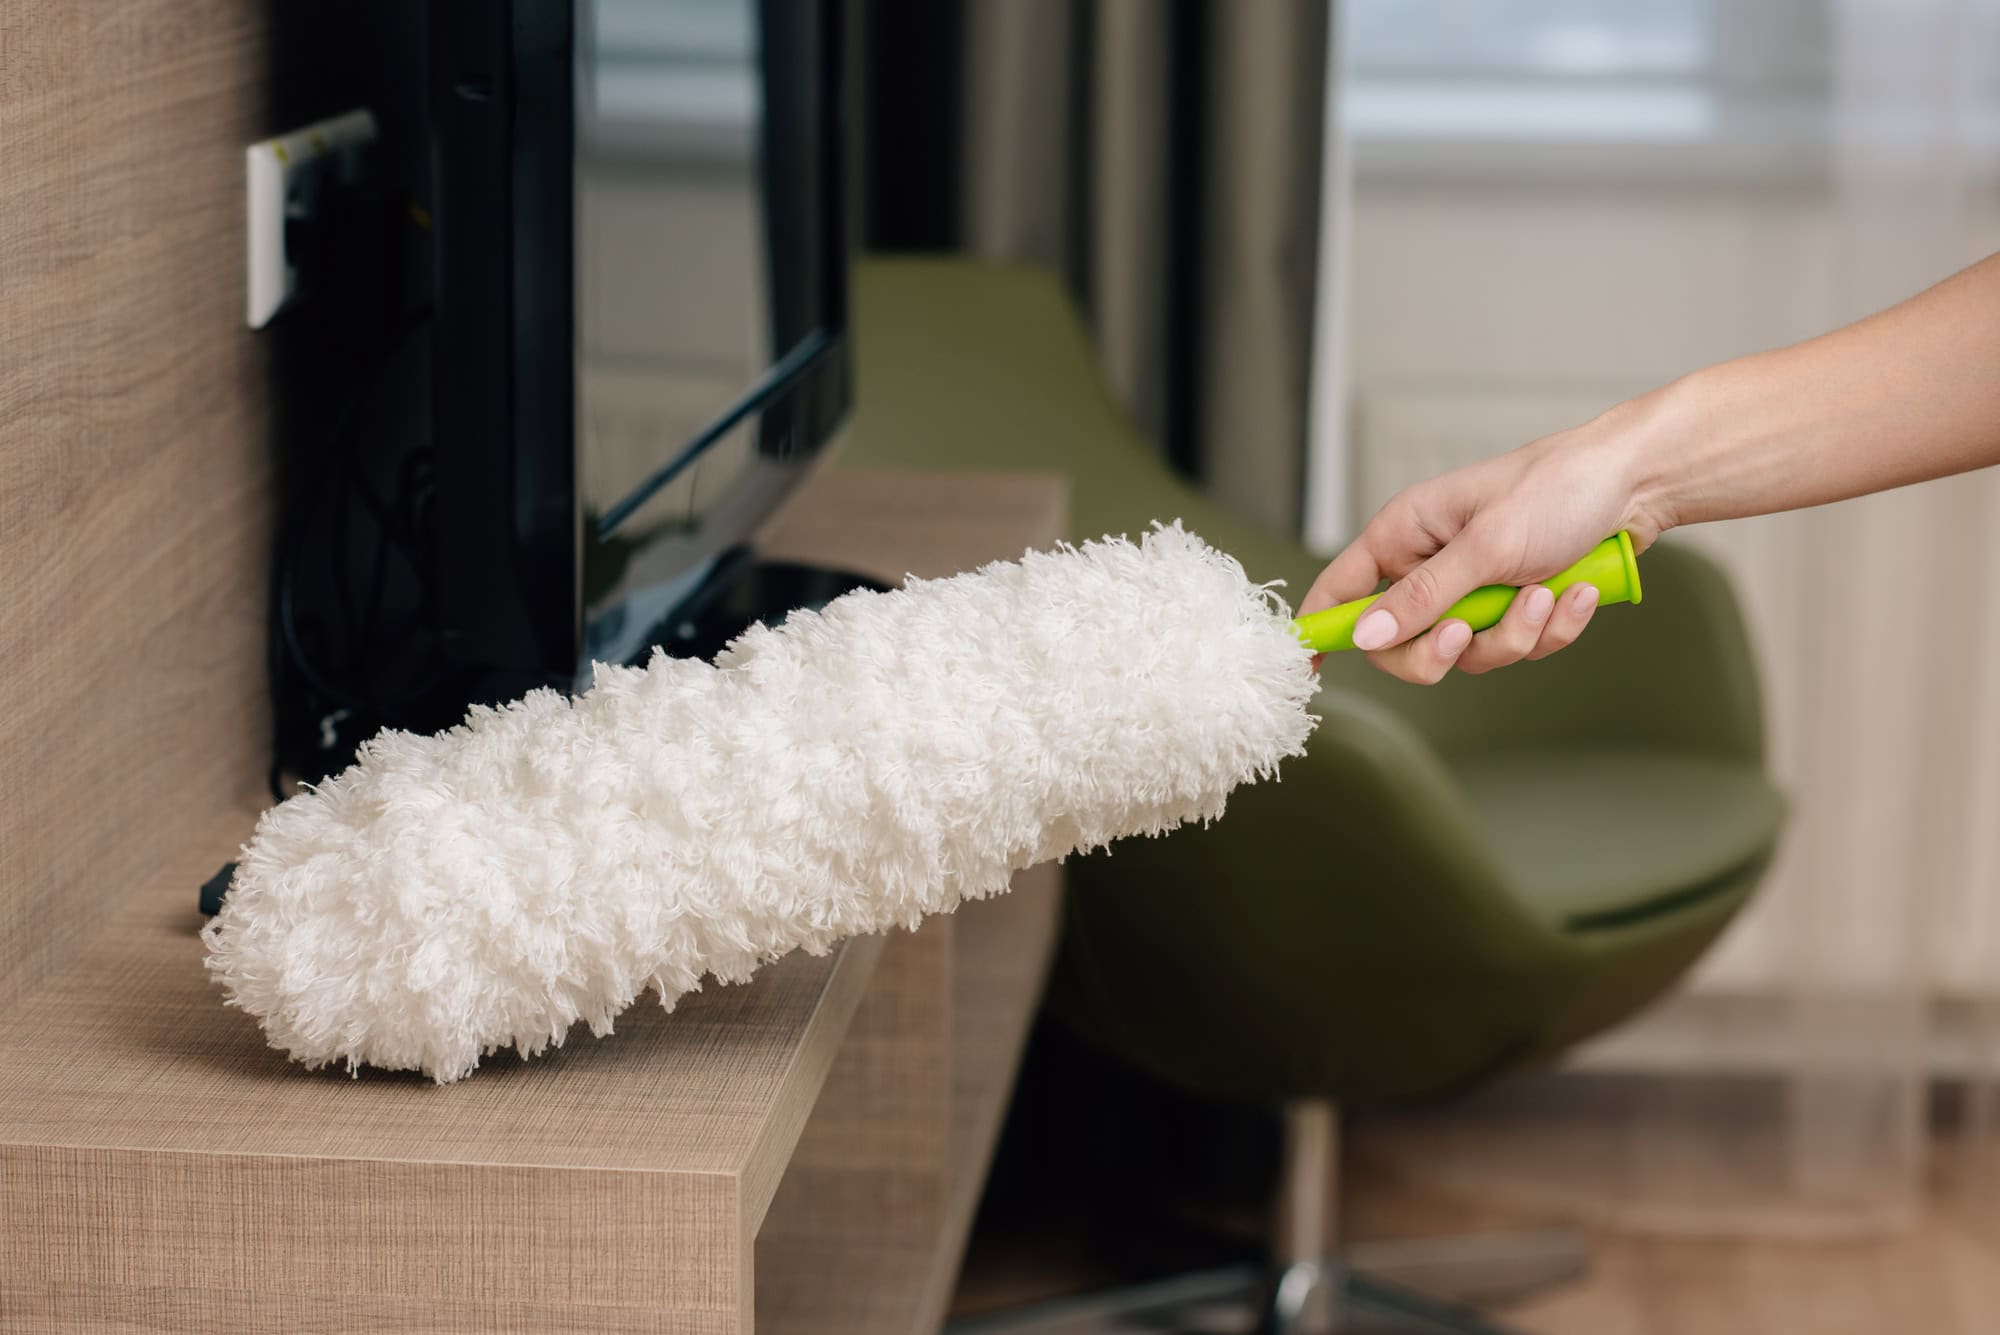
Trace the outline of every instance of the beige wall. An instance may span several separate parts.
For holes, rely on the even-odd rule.
[[[261,664],[268,508],[265,371],[256,341],[242,328],[242,147],[262,134],[263,6],[248,0],[9,0],[0,27],[0,1005],[6,1005],[113,908],[139,894],[186,901],[192,932],[194,886],[234,850],[187,846],[195,812],[249,799],[261,784],[268,730]]]
[[[1833,320],[1841,294],[1827,290],[1836,220],[1825,189],[1687,181],[1622,186],[1591,183],[1385,183],[1364,178],[1357,189],[1353,270],[1353,382],[1357,399],[1423,384],[1628,393],[1729,355],[1807,337]]]

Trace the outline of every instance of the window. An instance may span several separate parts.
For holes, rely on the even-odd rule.
[[[1729,145],[1741,160],[1769,164],[1814,137],[1826,111],[1828,0],[1355,0],[1343,0],[1348,73],[1344,107],[1351,131],[1364,146],[1364,167],[1369,143],[1412,146],[1573,145]]]
[[[1695,79],[1709,75],[1713,53],[1711,0],[1349,0],[1348,34],[1356,77],[1403,76],[1548,79],[1624,77]]]

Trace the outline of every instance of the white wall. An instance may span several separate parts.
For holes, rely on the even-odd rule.
[[[1459,186],[1364,179],[1357,193],[1351,281],[1352,381],[1357,401],[1418,386],[1549,391],[1596,390],[1610,396],[1639,389],[1720,358],[1810,335],[1831,320],[1835,302],[1819,286],[1829,267],[1831,213],[1825,193],[1808,187],[1730,188],[1697,182],[1619,186],[1469,183]]]

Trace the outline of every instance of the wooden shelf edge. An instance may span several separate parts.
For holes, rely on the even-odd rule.
[[[959,933],[953,1110],[950,1169],[939,1252],[928,1280],[914,1330],[929,1335],[939,1329],[951,1300],[971,1229],[1043,990],[1057,941],[1062,888],[1060,866],[1051,862],[1021,874],[1009,901],[986,901],[961,911],[975,916]]]

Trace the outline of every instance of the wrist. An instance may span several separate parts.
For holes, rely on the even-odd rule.
[[[1697,371],[1614,408],[1600,419],[1605,463],[1620,478],[1625,507],[1621,525],[1649,544],[1667,530],[1701,520],[1701,496],[1692,464],[1699,442],[1713,437],[1713,396],[1706,372]]]

